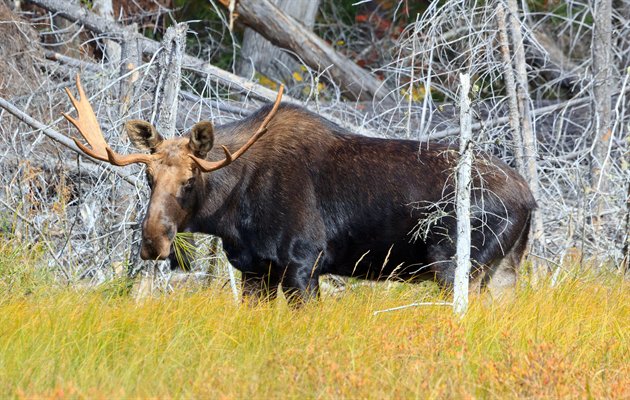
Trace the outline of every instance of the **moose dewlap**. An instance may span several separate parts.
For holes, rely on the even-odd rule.
[[[411,281],[434,279],[446,287],[452,284],[455,267],[454,258],[457,237],[454,198],[454,171],[458,158],[458,152],[442,144],[358,136],[313,113],[294,105],[280,104],[281,91],[274,105],[265,106],[243,120],[216,127],[207,121],[197,123],[186,136],[165,140],[149,122],[128,121],[126,129],[131,140],[142,153],[127,155],[115,154],[105,142],[91,107],[77,77],[80,101],[69,95],[78,113],[77,119],[66,116],[77,128],[90,147],[74,140],[85,153],[97,159],[121,166],[136,163],[145,163],[151,196],[144,222],[141,255],[144,259],[164,259],[169,256],[175,234],[183,231],[209,233],[220,237],[231,264],[242,272],[243,292],[246,296],[274,298],[280,285],[289,299],[299,302],[318,295],[318,278],[324,273],[378,280],[393,279]],[[524,179],[499,159],[485,154],[476,154],[471,199],[471,255],[473,263],[471,278],[480,287],[502,288],[513,286],[526,245],[534,199]]]

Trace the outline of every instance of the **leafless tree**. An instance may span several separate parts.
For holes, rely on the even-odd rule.
[[[453,302],[454,312],[459,315],[463,315],[466,311],[468,306],[468,296],[471,265],[470,253],[471,249],[471,223],[470,219],[471,211],[470,203],[471,173],[473,157],[472,148],[472,136],[469,93],[470,89],[470,77],[466,74],[460,74],[460,80],[461,84],[459,105],[460,109],[460,124],[461,128],[459,152],[460,156],[457,173],[456,203],[457,217],[457,253],[456,257],[457,265],[455,272]]]

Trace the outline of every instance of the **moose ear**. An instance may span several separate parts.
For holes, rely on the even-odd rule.
[[[188,146],[195,156],[204,159],[213,146],[214,139],[213,130],[213,124],[209,121],[203,121],[196,124],[192,127],[190,140]]]
[[[138,120],[131,120],[125,123],[125,129],[132,143],[137,149],[147,151],[154,153],[157,147],[164,139],[157,131],[153,125],[146,121]]]

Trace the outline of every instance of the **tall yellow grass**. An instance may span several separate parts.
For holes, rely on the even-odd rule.
[[[237,306],[228,290],[216,287],[197,292],[170,295],[136,301],[125,294],[125,282],[113,282],[104,288],[87,292],[61,288],[47,282],[36,288],[31,282],[28,290],[9,289],[3,276],[0,281],[0,398],[251,398],[630,398],[630,294],[628,282],[620,276],[579,273],[563,280],[557,288],[521,286],[512,298],[492,302],[485,296],[473,299],[468,313],[460,321],[448,307],[419,307],[375,315],[373,311],[421,300],[437,300],[433,285],[380,284],[360,286],[335,297],[326,297],[297,311],[289,309],[283,301],[254,308]],[[30,255],[5,248],[0,249],[0,273],[19,261],[26,272],[37,262]]]

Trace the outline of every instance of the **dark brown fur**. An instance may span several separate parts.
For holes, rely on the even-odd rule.
[[[220,144],[234,151],[246,142],[270,110],[268,105],[242,121],[214,128],[214,146],[206,156],[202,141],[213,128],[207,124],[192,129],[195,141],[188,137],[147,143],[147,135],[133,134],[134,126],[130,127],[130,135],[137,146],[150,148],[161,158],[148,167],[152,188],[152,197],[143,227],[143,258],[167,258],[175,232],[184,230],[214,234],[222,238],[230,262],[243,273],[244,294],[274,297],[279,286],[292,298],[305,299],[318,295],[318,276],[329,273],[372,279],[393,279],[414,280],[434,278],[447,287],[453,281],[456,234],[456,218],[453,205],[453,174],[459,153],[441,144],[365,137],[354,135],[319,116],[296,106],[282,105],[268,127],[268,132],[240,158],[226,167],[206,174],[200,172],[187,155],[192,154],[216,161],[224,157]],[[502,275],[500,286],[513,285],[517,268],[524,251],[531,212],[536,204],[523,178],[497,158],[478,153],[474,168],[474,188],[472,194],[472,257],[475,263],[474,279],[482,286],[491,285],[493,275]]]

